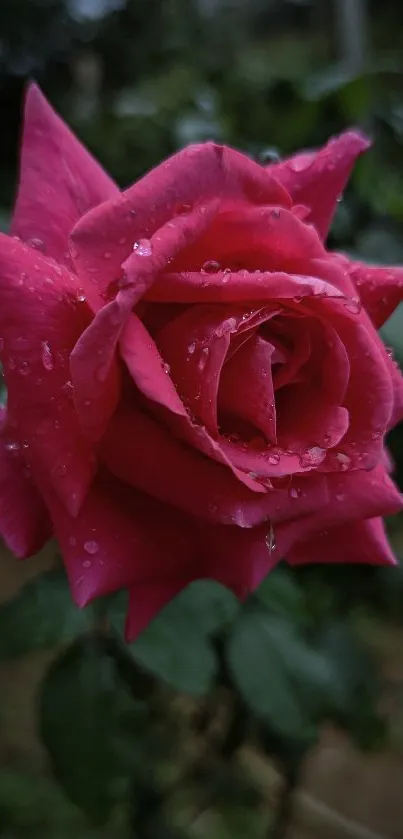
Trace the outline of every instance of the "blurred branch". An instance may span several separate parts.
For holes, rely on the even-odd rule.
[[[361,72],[366,62],[368,49],[367,6],[367,0],[334,0],[336,24],[339,46],[339,57],[345,68],[353,74]]]

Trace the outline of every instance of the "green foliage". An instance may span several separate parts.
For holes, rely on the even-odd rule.
[[[94,638],[78,641],[56,659],[49,669],[41,688],[39,703],[40,734],[49,755],[53,772],[69,798],[87,814],[95,824],[104,824],[110,817],[114,804],[125,796],[127,782],[139,758],[147,713],[145,707],[135,703],[120,675],[114,657],[107,654],[101,639]]]
[[[138,663],[179,691],[198,696],[206,694],[211,687],[218,668],[218,660],[212,642],[212,636],[224,628],[235,616],[238,609],[238,602],[231,592],[218,583],[210,580],[205,580],[192,583],[185,589],[159,613],[132,647],[133,655]]]
[[[64,570],[55,569],[39,575],[24,585],[14,598],[0,605],[0,659],[14,658],[37,650],[48,649],[71,640],[90,629],[94,621],[92,609],[80,610],[73,602]]]

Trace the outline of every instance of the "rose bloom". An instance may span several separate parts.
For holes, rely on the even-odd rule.
[[[356,159],[370,143],[358,132],[347,131],[316,152],[304,153],[265,167],[236,151],[210,142],[185,148],[121,192],[50,107],[36,85],[27,94],[19,190],[10,232],[0,239],[0,320],[1,354],[9,401],[1,416],[0,530],[11,551],[22,557],[36,552],[53,533],[60,545],[75,601],[82,606],[95,597],[125,587],[131,592],[126,637],[133,638],[168,600],[195,578],[214,578],[244,598],[282,557],[293,565],[318,562],[394,564],[381,517],[402,510],[402,499],[390,478],[384,444],[386,432],[403,416],[402,376],[376,331],[403,298],[403,269],[362,264],[326,250],[324,243],[335,208]]]

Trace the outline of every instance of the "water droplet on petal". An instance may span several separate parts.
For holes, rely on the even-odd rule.
[[[189,355],[193,355],[195,351],[196,347],[196,343],[195,342],[191,342],[188,347],[188,351]]]
[[[74,547],[75,545],[76,547],[76,541],[75,537],[71,536],[68,540],[70,546]]]
[[[319,465],[323,461],[326,450],[318,446],[311,447],[301,454],[300,459],[301,466],[307,467],[312,466]]]
[[[104,258],[106,259],[110,259],[111,257],[111,252],[105,252],[104,254]]]
[[[273,524],[270,521],[269,531],[265,538],[266,546],[270,555],[276,548],[276,544]]]
[[[18,368],[18,372],[22,375],[26,375],[28,374],[30,370],[29,364],[27,361],[23,361],[19,364]]]
[[[203,371],[207,363],[209,355],[209,349],[208,347],[204,347],[201,352],[200,358],[198,362],[198,370]]]
[[[291,159],[288,163],[289,167],[293,172],[298,173],[304,171],[310,167],[313,163],[315,158],[315,154],[309,153],[305,154],[301,154]]]
[[[208,260],[206,261],[205,261],[201,269],[202,273],[215,273],[219,271],[221,267],[219,262],[214,260]]]
[[[336,454],[336,458],[338,462],[340,471],[347,471],[351,463],[351,458],[343,452],[339,452]]]
[[[163,371],[167,374],[169,374],[171,369],[169,364],[164,362],[163,364],[162,362],[162,367]]]
[[[268,462],[273,465],[275,465],[279,464],[280,460],[280,455],[277,453],[271,453],[268,458]]]
[[[351,297],[344,305],[347,311],[348,311],[354,314],[359,314],[362,308],[361,300],[357,297]]]
[[[86,296],[83,289],[78,289],[76,298],[78,302],[85,302],[86,300]]]
[[[12,441],[13,442],[7,442],[5,445],[5,449],[10,452],[15,453],[19,451],[21,447],[20,443]]]
[[[29,246],[43,253],[45,252],[46,248],[44,241],[39,238],[31,238],[26,241],[26,242]]]
[[[345,497],[345,495],[343,494],[336,494],[335,497],[338,502],[340,502],[344,501]]]
[[[272,218],[277,220],[280,218],[281,214],[279,209],[273,209],[270,214]]]
[[[119,240],[119,244],[124,245],[126,242],[127,241],[125,237],[121,237]]]
[[[291,487],[289,490],[289,494],[291,498],[296,499],[301,495],[301,490],[295,487]]]
[[[97,542],[93,540],[89,540],[84,543],[84,550],[89,554],[94,555],[98,552],[99,548],[99,546]]]
[[[44,368],[48,371],[52,371],[54,368],[54,361],[52,351],[50,346],[48,342],[42,342],[42,361]]]
[[[92,564],[91,561],[92,560],[84,560],[82,564],[83,568],[90,568]]]
[[[152,242],[148,239],[141,239],[133,244],[133,250],[137,255],[142,256],[152,256]]]

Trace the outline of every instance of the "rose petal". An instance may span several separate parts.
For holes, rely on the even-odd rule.
[[[145,295],[148,301],[163,302],[197,303],[220,302],[252,303],[256,301],[266,302],[284,299],[301,299],[305,297],[316,296],[342,297],[344,293],[336,287],[314,276],[292,274],[265,271],[253,272],[243,270],[229,273],[221,272],[206,274],[199,272],[166,273],[156,277],[155,282]]]
[[[60,268],[32,249],[4,235],[0,235],[0,333],[4,340],[3,361],[8,394],[9,417],[15,441],[25,444],[25,458],[41,491],[49,484],[72,513],[77,512],[91,482],[95,466],[92,449],[82,436],[72,400],[72,388],[69,369],[69,355],[90,316],[87,306],[77,298],[78,280],[64,268]]]
[[[403,510],[403,498],[388,474],[383,463],[370,471],[346,472],[342,474],[328,474],[327,484],[330,501],[313,515],[283,524],[279,524],[277,530],[278,539],[282,547],[282,556],[288,555],[295,546],[309,539],[314,539],[319,532],[336,527],[342,530],[348,524],[361,519],[372,519],[376,517],[393,515]]]
[[[349,523],[341,527],[330,528],[315,534],[315,537],[294,547],[287,557],[288,564],[299,565],[317,563],[353,563],[392,566],[396,565],[396,559],[387,538],[382,518],[373,518]]]
[[[202,227],[206,222],[206,206],[212,203],[216,206],[222,198],[231,198],[289,205],[290,201],[285,190],[273,179],[265,180],[264,171],[257,164],[235,153],[232,167],[228,168],[228,150],[211,142],[196,146],[190,146],[164,162],[123,193],[117,200],[109,201],[87,214],[77,225],[72,235],[74,261],[79,275],[85,278],[92,278],[100,294],[104,293],[110,283],[120,276],[120,266],[130,256],[134,243],[159,237],[162,226],[166,232],[171,224],[180,230],[190,213],[193,227],[202,233]],[[94,291],[94,305],[96,305],[96,296]]]
[[[21,161],[20,184],[11,229],[12,233],[46,251],[47,255],[70,265],[68,250],[68,236],[78,219],[89,209],[118,194],[118,188],[55,112],[35,84],[31,84],[28,88],[25,106],[24,126]]]
[[[198,452],[184,445],[160,425],[144,414],[134,410],[125,409],[114,416],[99,449],[100,458],[116,476],[154,497],[201,519],[226,524],[236,524],[240,527],[251,527],[269,518],[277,520],[301,515],[326,502],[326,480],[324,476],[314,476],[295,480],[292,493],[287,489],[267,492],[261,487],[262,492],[258,494],[251,492],[233,476],[230,470],[204,457]]]
[[[403,267],[391,266],[376,266],[345,259],[344,264],[357,289],[359,295],[365,308],[376,328],[380,328],[403,300]]]
[[[341,196],[349,178],[356,159],[370,147],[370,141],[358,131],[348,131],[334,138],[318,151],[299,154],[276,164],[271,164],[268,168],[268,172],[277,179],[288,191],[296,203],[310,207],[309,221],[314,224],[323,239],[326,238],[337,204],[337,199]]]
[[[24,461],[24,449],[14,442],[13,438],[7,434],[5,422],[5,412],[1,409],[0,414],[0,534],[11,551],[17,556],[22,558],[33,555],[42,548],[44,544],[51,536],[51,526],[45,505],[32,479]]]
[[[184,515],[126,485],[107,472],[101,472],[95,480],[77,516],[72,518],[54,496],[49,495],[46,499],[54,527],[55,535],[60,545],[74,598],[78,606],[84,606],[93,598],[104,595],[121,588],[163,578],[168,568],[173,576],[185,576],[194,559],[190,547],[192,543],[190,524]]]
[[[224,367],[221,377],[219,393],[219,406],[221,412],[235,415],[249,422],[263,433],[268,441],[272,443],[276,443],[276,413],[271,368],[274,346],[259,336],[254,336],[242,346]]]

